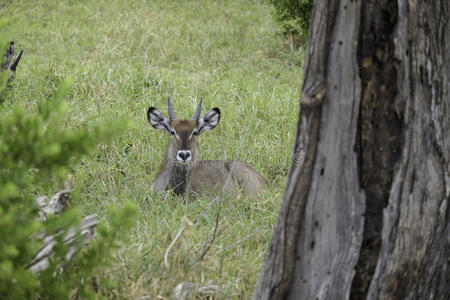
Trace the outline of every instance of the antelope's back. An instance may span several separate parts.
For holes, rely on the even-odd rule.
[[[267,185],[267,181],[255,170],[247,163],[240,161],[205,160],[197,163],[197,165],[192,169],[191,180],[191,191],[198,194],[208,190],[213,190],[218,191],[222,190],[227,193],[237,189],[242,189],[247,194],[251,195],[256,194],[264,189]]]

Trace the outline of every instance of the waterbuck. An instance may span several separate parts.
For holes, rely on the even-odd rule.
[[[192,118],[188,120],[181,120],[176,117],[169,98],[168,99],[168,113],[169,119],[160,111],[154,107],[150,107],[147,113],[148,121],[154,128],[163,130],[170,135],[165,158],[157,175],[152,184],[153,191],[158,192],[172,190],[175,194],[185,196],[197,195],[205,191],[220,190],[227,192],[237,189],[241,189],[247,194],[252,195],[263,189],[267,184],[266,180],[248,164],[240,161],[206,160],[198,161],[197,137],[204,132],[216,127],[220,119],[220,108],[213,108],[200,118],[202,103],[201,99]]]

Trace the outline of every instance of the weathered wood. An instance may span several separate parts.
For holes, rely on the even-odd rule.
[[[388,205],[384,211],[383,221],[382,242],[375,273],[370,285],[367,299],[450,299],[450,269],[449,265],[450,249],[450,212],[449,208],[450,192],[450,30],[450,4],[448,0],[425,1],[414,1],[398,0],[397,24],[394,38],[395,46],[395,56],[398,61],[397,98],[404,102],[405,126],[400,164],[396,170],[388,201]]]
[[[360,88],[356,58],[356,44],[358,37],[358,23],[351,21],[359,16],[360,2],[326,1],[317,1],[313,13],[300,112],[293,159],[283,204],[277,224],[275,228],[263,273],[254,294],[253,299],[278,299],[282,298],[301,299],[343,299],[348,296],[362,238],[362,214],[364,210],[364,197],[358,186],[356,156],[353,150],[355,146],[356,127],[360,97]],[[330,67],[336,65],[340,68]]]
[[[401,147],[403,139],[404,121],[404,101],[396,97],[397,89],[398,61],[395,56],[395,47],[393,39],[397,17],[397,6],[394,0],[381,0],[374,2],[362,2],[361,13],[360,35],[357,55],[362,85],[362,91],[358,125],[358,133],[356,141],[356,150],[358,157],[358,168],[360,184],[366,195],[366,207],[364,224],[363,241],[350,296],[353,300],[364,298],[367,293],[371,279],[374,273],[381,245],[382,218],[383,210],[387,205],[393,180],[393,176],[401,155]]]
[[[188,282],[184,283],[181,283],[176,286],[173,291],[172,299],[177,300],[183,300],[192,299],[193,296],[196,295],[203,298],[209,298],[213,299],[214,295],[219,291],[219,287],[214,284],[203,284],[197,285],[193,283]]]
[[[42,196],[36,199],[39,210],[39,214],[42,221],[47,221],[49,216],[53,215],[60,216],[65,210],[65,209],[71,206],[71,199],[69,190],[63,190],[55,194],[49,201],[48,196]]]
[[[83,219],[81,223],[79,228],[70,227],[62,240],[64,244],[70,246],[65,258],[68,262],[76,252],[77,248],[73,245],[77,236],[81,235],[84,243],[87,244],[95,237],[95,228],[99,223],[97,219],[96,215],[89,215]],[[65,233],[64,231],[61,231],[56,234],[44,237],[43,240],[43,245],[30,263],[28,267],[33,273],[38,273],[41,271],[46,269],[49,265],[49,260],[54,248],[57,244],[56,236],[61,235]]]
[[[443,0],[431,2],[374,0],[360,1],[336,0],[317,0],[313,11],[295,144],[283,203],[260,279],[252,299],[450,299],[450,273],[448,261],[450,254],[449,198],[450,194],[450,62],[450,2]]]
[[[66,261],[69,261],[77,251],[76,245],[74,244],[78,235],[81,235],[84,244],[89,244],[95,236],[95,228],[99,222],[96,215],[89,215],[82,220],[79,227],[71,227],[66,231],[60,230],[53,235],[45,236],[41,236],[43,244],[27,267],[29,269],[36,274],[46,269],[50,264],[49,260],[57,243],[56,236],[64,235],[62,242],[69,247],[65,257]],[[36,199],[39,210],[39,214],[42,221],[47,221],[50,215],[59,216],[71,205],[70,191],[64,190],[56,194],[49,200],[48,196],[42,196]]]

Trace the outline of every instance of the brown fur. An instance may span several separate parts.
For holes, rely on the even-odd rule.
[[[196,133],[212,129],[217,125],[220,118],[220,110],[216,108],[210,111],[200,120],[182,120],[176,119],[169,122],[160,111],[152,107],[148,112],[149,121],[155,128],[162,129],[171,134],[168,144],[165,158],[157,175],[152,184],[152,189],[157,192],[170,190],[179,195],[197,195],[207,191],[222,190],[227,193],[237,189],[243,190],[246,194],[253,195],[264,189],[267,185],[267,181],[255,170],[247,163],[239,161],[232,161],[212,160],[198,161],[197,138]],[[182,163],[177,160],[177,153],[180,152],[190,151],[191,159]]]

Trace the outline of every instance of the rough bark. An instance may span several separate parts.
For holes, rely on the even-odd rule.
[[[450,3],[446,0],[430,1],[398,1],[398,17],[394,40],[395,46],[395,56],[399,62],[397,80],[397,100],[404,103],[405,127],[403,135],[404,139],[399,166],[396,170],[389,197],[388,205],[384,212],[383,221],[382,242],[375,273],[370,285],[368,299],[450,299],[450,270],[449,266],[450,248],[449,208],[448,203],[450,196],[450,62]]]
[[[450,57],[449,1],[379,1],[317,0],[312,15],[307,58],[294,151],[283,203],[260,279],[253,295],[253,299],[449,299],[450,272],[447,261],[450,256],[449,200],[450,192],[450,111],[450,68],[448,64]]]
[[[343,299],[353,277],[353,268],[356,264],[362,236],[362,215],[364,208],[364,197],[358,186],[356,156],[353,150],[355,146],[356,126],[359,108],[360,92],[355,44],[358,38],[358,22],[351,22],[359,19],[360,2],[317,1],[313,12],[301,105],[293,159],[290,171],[283,204],[274,232],[263,273],[254,294],[254,299],[277,299],[281,298],[304,299],[312,299],[316,296],[331,299]]]

